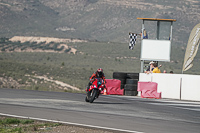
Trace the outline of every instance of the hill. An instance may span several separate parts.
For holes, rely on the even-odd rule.
[[[0,27],[0,37],[27,36],[57,37],[62,38],[79,38],[83,40],[94,40],[108,42],[121,42],[125,43],[128,42],[128,32],[140,32],[141,28],[141,21],[136,19],[137,17],[158,18],[171,18],[178,20],[174,23],[173,42],[174,45],[180,45],[185,46],[190,32],[195,25],[199,23],[200,17],[198,14],[200,13],[200,2],[196,0],[164,0],[115,0],[116,1],[108,0],[35,0],[14,0],[10,1],[6,0],[0,0],[0,20],[1,18]],[[150,27],[148,32],[152,32]]]
[[[37,90],[60,91],[77,91],[72,88],[79,88],[80,90],[84,90],[88,83],[89,78],[96,69],[100,67],[104,69],[104,72],[107,79],[113,78],[113,72],[119,71],[120,72],[133,72],[140,73],[140,45],[135,46],[134,50],[129,50],[127,43],[99,42],[94,42],[81,40],[73,41],[69,39],[48,38],[36,37],[14,37],[10,39],[6,38],[1,38],[0,45],[0,88],[15,88]],[[185,50],[183,47],[177,46],[172,46],[171,62],[159,62],[159,64],[162,64],[161,71],[166,70],[168,72],[172,70],[175,73],[181,73],[183,58]],[[194,60],[194,66],[189,70],[184,73],[193,74],[200,74],[198,65],[200,52]],[[38,42],[33,41],[32,43],[29,39],[32,38],[32,40],[36,39]],[[20,42],[18,39],[24,40],[26,42]],[[66,50],[62,49],[62,46],[65,46]],[[43,42],[45,40],[52,40],[50,41]],[[70,50],[76,50],[74,52]],[[10,40],[15,40],[14,42]]]
[[[134,32],[139,33],[141,30],[141,20],[137,20],[137,17],[152,18],[172,18],[178,20],[174,24],[171,58],[171,62],[162,62],[162,66],[161,70],[174,71],[174,73],[181,73],[182,65],[185,49],[189,35],[192,29],[200,21],[200,2],[196,0],[131,0],[41,0],[0,0],[0,78],[0,88],[21,88],[26,89],[58,91],[58,90],[71,91],[74,86],[83,90],[88,83],[88,78],[97,68],[102,67],[107,78],[112,78],[112,73],[116,71],[129,72],[140,72],[140,42],[140,38],[133,51],[128,49],[128,32]],[[185,73],[191,74],[200,74],[198,66],[200,52],[194,60],[194,66]],[[147,25],[149,36],[154,30],[151,25]],[[57,82],[70,84],[64,86],[57,84]]]

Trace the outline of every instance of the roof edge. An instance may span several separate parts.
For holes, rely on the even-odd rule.
[[[175,23],[176,19],[166,19],[152,18],[138,18],[136,19],[142,20],[155,21],[174,21]]]

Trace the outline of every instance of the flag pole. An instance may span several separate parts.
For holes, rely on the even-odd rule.
[[[183,61],[182,65],[183,63],[182,68],[182,73],[183,75],[183,71],[184,59]]]

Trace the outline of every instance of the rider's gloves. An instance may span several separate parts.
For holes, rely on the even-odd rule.
[[[92,85],[92,82],[90,80],[89,84]]]

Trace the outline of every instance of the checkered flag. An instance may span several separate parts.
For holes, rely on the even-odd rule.
[[[138,34],[133,33],[129,33],[130,42],[129,43],[129,49],[133,50],[134,47],[136,43],[137,35]]]

